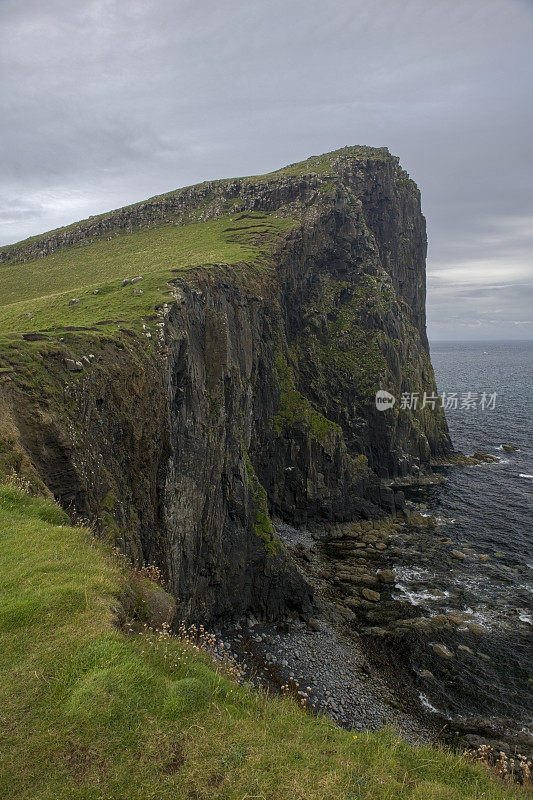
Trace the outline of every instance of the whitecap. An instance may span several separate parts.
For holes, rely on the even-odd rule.
[[[533,479],[533,475],[529,474],[520,473],[519,476],[520,478],[529,479]]]
[[[427,696],[420,692],[419,695],[419,699],[423,707],[427,710],[432,713],[441,714],[439,710],[431,704]]]
[[[519,613],[519,617],[520,621],[533,625],[533,615],[524,613]]]
[[[452,595],[449,591],[439,591],[438,596],[429,590],[411,591],[402,582],[397,582],[394,587],[399,590],[402,594],[393,594],[391,599],[398,600],[407,600],[411,605],[418,606],[424,603],[443,604],[441,603]]]
[[[424,579],[429,579],[433,577],[429,570],[422,568],[399,566],[394,565],[394,569],[400,581],[410,581]]]

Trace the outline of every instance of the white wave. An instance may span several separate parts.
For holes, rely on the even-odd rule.
[[[520,478],[529,479],[533,479],[533,475],[521,473],[519,475]]]
[[[431,704],[427,696],[420,692],[419,697],[421,703],[424,708],[430,712],[433,713],[441,714],[441,712]]]
[[[409,581],[424,579],[422,580],[431,579],[433,576],[429,570],[422,568],[399,566],[395,566],[394,568],[397,578],[401,581],[411,582]]]
[[[469,607],[465,608],[465,612],[471,615],[470,621],[477,623],[487,630],[516,630],[516,616],[523,622],[533,624],[533,619],[524,612],[519,613],[514,609],[510,607],[491,608],[486,606],[474,608]]]
[[[421,605],[425,602],[439,603],[451,596],[449,591],[443,591],[437,595],[432,592],[426,590],[416,591],[410,591],[403,583],[399,582],[394,585],[402,593],[401,595],[397,594],[393,595],[393,599],[398,600],[407,599],[409,603],[415,606]]]
[[[533,615],[524,613],[519,613],[519,617],[520,621],[533,625]]]
[[[405,584],[399,582],[394,584],[395,589],[400,589],[401,595],[395,595],[392,599],[397,600],[405,598],[414,606],[419,606],[424,602],[435,603],[439,603],[451,596],[451,592],[438,590],[438,594],[432,592],[427,589],[423,589],[417,592],[410,591]]]

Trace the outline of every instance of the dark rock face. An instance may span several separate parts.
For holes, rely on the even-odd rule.
[[[125,209],[2,252],[0,260],[31,258],[125,229],[176,219],[201,203],[205,219],[233,210],[274,212],[303,220],[278,246],[266,270],[216,267],[183,273],[172,281],[172,299],[158,314],[155,339],[134,336],[127,346],[108,339],[80,373],[69,374],[63,358],[49,357],[48,370],[57,390],[51,400],[30,400],[14,382],[3,388],[4,401],[20,441],[45,483],[64,505],[99,521],[134,558],[157,563],[168,577],[181,617],[203,621],[248,610],[272,618],[291,608],[305,613],[311,608],[312,590],[272,528],[271,512],[294,525],[377,518],[395,510],[395,496],[380,479],[428,471],[431,456],[442,456],[451,451],[445,418],[439,409],[377,411],[374,402],[375,391],[436,393],[425,331],[425,228],[417,190],[393,157],[363,160],[340,156],[333,175],[285,176],[205,184]]]

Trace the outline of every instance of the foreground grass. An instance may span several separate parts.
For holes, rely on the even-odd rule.
[[[304,712],[289,698],[267,698],[232,682],[214,669],[205,656],[175,639],[155,641],[133,632],[126,636],[113,627],[113,612],[127,576],[115,557],[83,528],[71,528],[61,509],[47,501],[29,498],[17,489],[2,486],[0,492],[0,664],[3,675],[0,691],[0,796],[6,800],[96,800],[252,798],[332,798],[387,800],[416,797],[420,800],[525,797],[519,789],[502,787],[482,766],[473,766],[450,752],[436,748],[408,746],[389,729],[377,734],[352,735]]]

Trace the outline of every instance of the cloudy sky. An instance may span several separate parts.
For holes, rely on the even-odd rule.
[[[260,173],[348,144],[388,145],[421,188],[429,235],[428,286],[429,333],[432,339],[533,338],[533,171],[532,166],[533,0],[257,0],[46,0],[0,0],[0,245],[184,185],[219,177]]]

